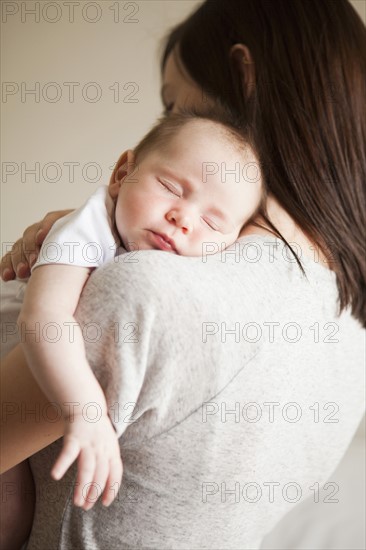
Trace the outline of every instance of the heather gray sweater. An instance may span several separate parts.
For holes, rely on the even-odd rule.
[[[336,317],[337,295],[334,273],[303,257],[307,280],[276,238],[251,236],[237,242],[230,253],[218,254],[207,259],[181,257],[157,251],[142,251],[132,258],[125,255],[93,272],[84,292],[76,315],[83,326],[88,324],[87,356],[107,394],[111,416],[119,435],[125,474],[117,500],[107,509],[98,503],[87,513],[72,506],[71,497],[75,466],[60,483],[51,481],[49,471],[60,449],[60,441],[32,457],[31,464],[37,487],[37,508],[28,550],[55,549],[121,550],[126,549],[257,549],[265,535],[289,509],[307,497],[335,505],[342,498],[341,487],[326,484],[347,448],[364,412],[364,371],[365,333],[348,312]]]

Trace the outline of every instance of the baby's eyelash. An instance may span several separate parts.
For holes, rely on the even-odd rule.
[[[174,195],[178,197],[180,197],[180,195],[179,190],[178,190],[172,186],[165,182],[159,179],[157,179],[158,183],[166,190]],[[202,221],[212,230],[218,232],[216,231],[220,231],[220,228],[213,222],[202,217]]]
[[[172,186],[171,186],[164,182],[159,179],[158,180],[158,181],[161,185],[164,188],[168,191],[177,196],[181,196],[179,194],[179,191]]]
[[[206,224],[207,225],[214,231],[219,231],[219,229],[217,225],[212,222],[207,221],[206,219],[202,218],[203,220]]]

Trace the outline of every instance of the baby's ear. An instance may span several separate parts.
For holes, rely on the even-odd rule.
[[[116,198],[125,177],[133,171],[135,167],[134,154],[132,150],[127,150],[120,156],[115,166],[110,179],[109,186],[109,191],[112,198]]]

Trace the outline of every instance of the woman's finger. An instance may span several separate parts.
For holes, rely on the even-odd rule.
[[[44,218],[39,222],[27,228],[23,234],[23,252],[28,264],[32,267],[36,260],[39,254],[40,248],[45,238],[56,221],[72,211],[73,210],[63,210],[61,211],[54,211],[46,214]]]
[[[8,281],[17,277],[20,279],[28,278],[31,273],[31,268],[37,260],[42,243],[52,227],[55,221],[73,211],[71,210],[49,212],[41,221],[33,224],[25,229],[22,238],[16,241],[11,250],[1,259],[0,268],[0,276],[4,281]]]
[[[42,221],[38,225],[36,232],[32,234],[29,234],[29,239],[33,241],[36,246],[40,247],[42,244],[45,238],[54,224],[57,220],[72,212],[74,210],[64,210],[60,211],[54,211],[46,214]],[[24,235],[25,240],[27,235]],[[30,242],[26,244],[31,244]]]
[[[25,278],[29,276],[30,272],[28,262],[24,254],[23,247],[22,239],[20,239],[14,243],[11,251],[6,254],[1,263],[2,271],[3,273],[7,269],[14,273],[14,277],[11,276],[11,273],[7,273],[8,277],[13,278],[16,276],[19,278]]]
[[[36,260],[38,256],[40,247],[36,242],[37,236],[40,230],[42,221],[37,223],[33,224],[26,229],[23,234],[22,245],[22,253],[29,267],[32,267]]]
[[[15,271],[13,267],[11,256],[11,255],[10,251],[1,258],[0,269],[0,274],[1,278],[5,281],[9,281],[14,279],[16,275]]]

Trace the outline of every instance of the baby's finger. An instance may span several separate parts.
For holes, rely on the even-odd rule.
[[[80,452],[80,447],[78,442],[75,438],[71,437],[65,437],[64,444],[60,454],[55,463],[51,471],[51,476],[56,480],[61,479],[65,473],[72,464],[77,458]]]
[[[103,492],[109,475],[109,463],[106,459],[102,459],[97,461],[94,478],[85,497],[85,505],[83,506],[84,510],[88,510],[92,508]]]
[[[74,494],[74,504],[77,506],[84,506],[86,497],[88,493],[91,483],[94,478],[94,474],[96,466],[96,461],[95,454],[89,450],[83,449],[79,455],[78,464],[78,473],[76,486]]]
[[[110,464],[109,475],[107,480],[105,489],[103,493],[102,500],[102,504],[105,506],[109,506],[113,501],[116,497],[121,485],[122,478],[123,472],[123,466],[121,458],[110,459]]]

